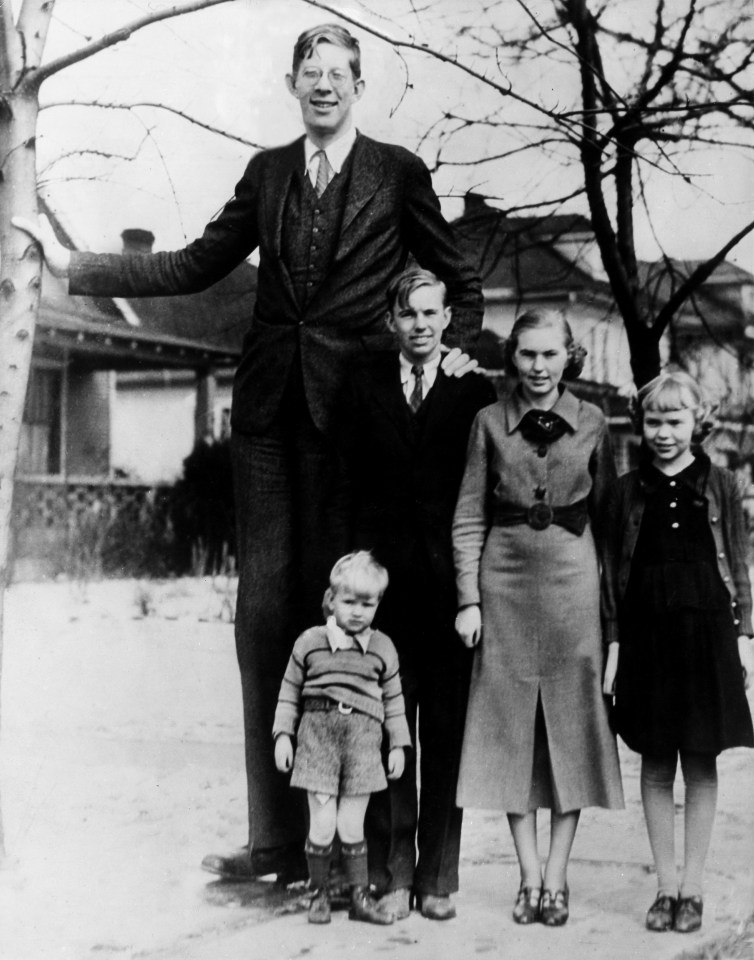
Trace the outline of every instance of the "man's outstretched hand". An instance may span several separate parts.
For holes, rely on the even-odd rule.
[[[68,276],[70,261],[70,252],[58,242],[48,218],[40,214],[36,223],[32,220],[21,217],[13,217],[11,221],[14,226],[28,234],[40,244],[44,258],[50,271],[54,276],[63,278]]]

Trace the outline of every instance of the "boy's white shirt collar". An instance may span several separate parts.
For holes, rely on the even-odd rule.
[[[422,365],[423,378],[429,390],[433,385],[437,376],[442,357],[440,352],[436,357],[428,362]],[[413,387],[413,376],[411,372],[412,363],[401,352],[399,355],[401,382],[404,387],[410,382],[411,387]]]
[[[355,142],[357,135],[357,128],[352,125],[344,134],[325,148],[325,152],[329,163],[335,174],[340,172]],[[305,167],[314,185],[316,181],[318,162],[313,162],[314,155],[322,148],[318,147],[306,136],[304,141],[305,159]]]
[[[368,629],[357,635],[350,635],[338,626],[333,615],[330,615],[326,622],[326,627],[327,637],[330,648],[333,653],[340,649],[346,650],[353,648],[356,642],[361,648],[363,653],[367,652],[372,630]]]

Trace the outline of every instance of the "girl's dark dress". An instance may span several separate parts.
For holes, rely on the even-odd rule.
[[[630,748],[642,754],[658,756],[681,752],[715,754],[734,746],[754,746],[754,733],[744,687],[730,597],[718,569],[713,536],[709,526],[707,500],[703,493],[706,467],[699,458],[676,476],[667,477],[648,462],[639,467],[646,482],[646,502],[620,621],[620,649],[614,714],[616,730]]]

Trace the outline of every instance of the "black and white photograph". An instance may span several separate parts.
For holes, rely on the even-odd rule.
[[[754,8],[744,0],[0,0],[0,954],[9,960],[378,960],[543,960],[752,960],[754,956],[754,86]]]

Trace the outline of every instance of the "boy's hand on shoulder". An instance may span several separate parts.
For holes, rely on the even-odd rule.
[[[277,770],[282,773],[286,773],[290,771],[293,765],[294,751],[291,737],[287,734],[279,734],[275,741],[274,748],[274,757]]]
[[[441,364],[443,370],[446,376],[461,377],[479,368],[478,361],[471,358],[459,348],[452,348],[442,347],[443,354]]]
[[[403,747],[394,747],[389,751],[388,760],[388,779],[393,780],[399,779],[403,774],[405,766],[405,756]]]
[[[455,628],[461,640],[466,647],[471,649],[478,645],[482,637],[482,627],[481,610],[479,605],[475,604],[463,608],[458,612],[455,622]]]
[[[738,646],[740,659],[744,676],[744,683],[746,690],[750,687],[754,681],[754,652],[752,649],[752,642],[747,635],[741,635],[738,639]]]

